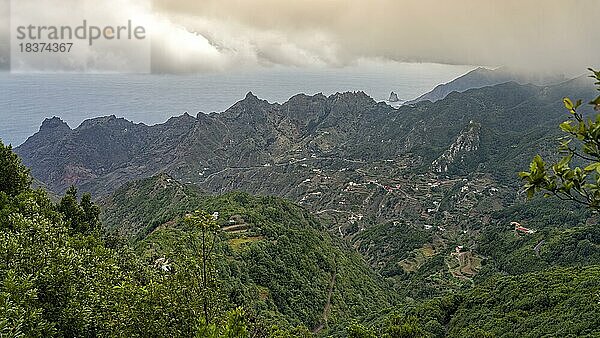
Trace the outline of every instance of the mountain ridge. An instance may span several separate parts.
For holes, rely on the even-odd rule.
[[[546,85],[559,83],[568,79],[563,76],[553,75],[528,74],[512,70],[505,67],[500,67],[495,69],[491,69],[483,67],[478,67],[446,83],[440,84],[435,87],[430,91],[412,100],[407,101],[403,104],[415,104],[419,102],[426,101],[436,102],[444,98],[454,92],[463,92],[471,89],[475,89],[504,83],[513,81],[520,84]]]

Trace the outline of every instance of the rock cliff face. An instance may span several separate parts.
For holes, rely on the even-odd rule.
[[[433,161],[431,167],[433,171],[440,173],[448,172],[449,168],[454,164],[458,162],[464,162],[467,156],[479,149],[481,125],[472,121],[470,121],[468,126],[460,134],[456,139],[442,155]]]

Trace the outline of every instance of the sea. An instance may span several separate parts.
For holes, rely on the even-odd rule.
[[[401,100],[410,100],[475,68],[475,66],[388,62],[373,62],[354,66],[311,68],[279,67],[267,67],[259,69],[202,74],[112,74],[32,73],[18,74],[0,71],[0,139],[6,144],[19,145],[36,132],[45,118],[58,116],[74,128],[86,119],[113,114],[137,123],[156,124],[165,122],[168,118],[187,112],[192,115],[199,113],[222,112],[241,99],[250,91],[260,98],[273,102],[283,103],[295,94],[302,93],[310,95],[321,93],[326,95],[348,91],[363,91],[378,101],[386,101],[393,90]]]

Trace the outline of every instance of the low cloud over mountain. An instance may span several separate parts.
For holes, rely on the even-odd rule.
[[[152,64],[154,72],[173,72],[177,73],[219,71],[268,65],[305,66],[342,66],[364,59],[383,59],[407,62],[431,62],[498,66],[503,65],[518,69],[580,73],[588,66],[597,66],[600,45],[596,42],[600,36],[593,13],[600,13],[600,2],[593,0],[583,0],[575,2],[534,0],[525,2],[513,0],[499,2],[472,0],[445,2],[426,0],[380,0],[370,1],[348,0],[317,0],[295,1],[258,0],[252,1],[217,0],[194,1],[184,0],[154,0],[153,7],[149,14],[152,36]],[[126,12],[129,7],[139,7],[139,0],[120,1],[120,12]]]

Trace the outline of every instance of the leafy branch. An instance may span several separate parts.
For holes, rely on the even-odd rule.
[[[546,164],[540,155],[535,156],[530,165],[529,171],[518,173],[525,182],[524,189],[528,198],[532,198],[538,191],[544,191],[546,197],[553,196],[565,201],[570,201],[587,206],[593,209],[600,209],[600,113],[593,119],[586,119],[579,109],[582,105],[582,100],[572,101],[569,97],[564,97],[563,102],[570,115],[568,120],[560,124],[560,129],[568,135],[562,138],[558,151],[564,155],[561,160],[551,165]],[[600,92],[600,72],[589,69],[592,73],[591,77],[597,80],[595,84]],[[600,96],[589,102],[595,111],[600,112]],[[577,158],[585,163],[585,167],[576,166],[571,169],[573,158]]]

